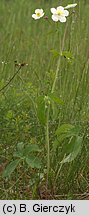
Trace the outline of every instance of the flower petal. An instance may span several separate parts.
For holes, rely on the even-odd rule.
[[[56,10],[59,10],[64,11],[64,7],[60,6],[56,8],[58,9]]]
[[[39,16],[42,17],[44,16],[44,13],[43,13]]]
[[[63,23],[64,22],[66,22],[66,17],[64,16],[60,16],[59,19],[59,21]]]
[[[37,17],[36,14],[33,14],[32,17],[33,18],[36,20],[40,18],[41,17]]]
[[[44,14],[43,13],[43,9],[40,9],[40,13]]]
[[[58,11],[54,8],[49,9],[51,10],[51,13],[56,14],[57,12]]]
[[[56,15],[52,15],[52,20],[56,22],[58,21],[58,16]]]
[[[64,16],[68,16],[69,15],[69,11],[68,10],[64,10]]]
[[[37,9],[36,8],[35,13],[43,13],[43,9]]]

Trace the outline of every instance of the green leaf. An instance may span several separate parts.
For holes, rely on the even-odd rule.
[[[32,152],[41,152],[41,150],[38,145],[34,144],[30,144],[26,146],[24,152],[25,155],[27,155]]]
[[[13,111],[11,110],[9,110],[6,115],[7,120],[8,119],[12,119],[14,115]]]
[[[40,169],[41,167],[41,163],[39,159],[40,158],[38,158],[34,156],[30,156],[29,158],[26,158],[26,163],[32,168],[36,168]]]
[[[50,52],[52,53],[53,57],[57,57],[61,54],[56,50],[54,49],[51,49]]]
[[[69,51],[63,51],[61,55],[65,57],[66,59],[70,60],[74,58],[71,52]]]
[[[4,179],[5,177],[9,177],[13,172],[16,168],[20,161],[19,159],[13,161],[8,165],[7,166],[4,171],[3,174]]]
[[[83,138],[79,136],[78,135],[75,139],[75,140],[72,144],[72,150],[68,156],[64,158],[61,162],[62,163],[72,162],[77,156],[80,152],[81,151],[82,143]]]
[[[71,130],[72,128],[73,130],[74,126],[70,124],[64,124],[59,127],[58,128],[56,131],[56,135],[60,136],[62,134],[69,133]]]
[[[48,97],[52,108],[52,120],[55,121],[57,119],[59,111],[59,106],[63,105],[64,104],[63,100],[58,97],[55,93],[51,93],[47,95],[49,96]]]
[[[20,152],[16,151],[13,155],[13,157],[15,157],[23,159],[24,157],[23,152]]]
[[[58,117],[59,113],[59,109],[56,103],[52,102],[51,107],[52,105],[52,120],[55,121]]]
[[[22,142],[21,142],[17,144],[17,151],[21,151],[19,152],[23,151],[24,147],[25,144]]]
[[[37,102],[37,114],[40,122],[44,125],[46,121],[45,108],[45,103],[44,96],[39,96]]]
[[[68,148],[67,144],[68,145],[68,138],[75,137],[79,135],[80,131],[80,126],[76,126],[69,124],[65,124],[61,125],[59,128],[58,126],[58,130],[57,128],[55,135],[56,133],[58,142],[56,143],[60,144],[63,140],[67,139],[67,143],[66,145],[67,147],[63,146],[63,150],[64,148],[64,147],[68,149]]]
[[[59,127],[58,128],[56,131],[56,135],[58,136],[62,136],[60,137],[64,138],[72,136],[77,136],[78,135],[80,131],[80,127],[79,126],[75,126],[70,124],[64,124]]]
[[[59,145],[59,143],[57,139],[55,139],[53,143],[53,151],[57,150],[56,149]]]
[[[63,100],[58,97],[53,93],[51,93],[50,95],[49,93],[49,98],[54,102],[60,105],[63,105],[65,103],[62,101]]]
[[[14,152],[13,156],[16,157],[20,158],[24,158],[23,154],[24,152],[24,148],[25,144],[22,142],[21,142],[17,144],[17,150],[18,151]]]

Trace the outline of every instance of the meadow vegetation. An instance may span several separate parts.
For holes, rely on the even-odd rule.
[[[0,0],[0,199],[89,199],[89,46],[89,0],[76,0],[77,7],[71,10],[72,14],[67,19],[67,23],[54,23],[51,18],[50,8],[59,6],[60,5],[65,6],[69,3],[75,3],[75,1],[63,0],[33,0]],[[36,8],[43,8],[48,19],[33,20],[32,15]],[[60,57],[60,65],[55,87],[55,91],[52,92],[52,88],[55,78],[55,74],[59,57]],[[63,51],[61,54],[61,44],[64,43]],[[45,144],[49,141],[49,146]]]

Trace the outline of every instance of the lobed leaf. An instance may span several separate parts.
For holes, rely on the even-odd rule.
[[[40,169],[41,167],[41,163],[39,159],[40,158],[38,158],[34,156],[31,156],[26,158],[26,162],[31,168],[35,168]]]
[[[27,155],[32,152],[41,152],[41,150],[38,145],[34,144],[30,144],[26,146],[24,152],[25,155]]]
[[[82,142],[83,138],[79,136],[78,135],[75,139],[75,141],[72,145],[72,150],[68,156],[64,158],[61,162],[62,163],[72,162],[77,156],[80,152],[82,147]]]
[[[79,134],[80,128],[80,127],[69,124],[64,124],[59,127],[58,128],[56,131],[56,135],[58,136],[62,136],[66,137],[75,136]]]
[[[21,152],[22,151],[23,151],[25,144],[22,142],[21,142],[17,144],[17,150]]]

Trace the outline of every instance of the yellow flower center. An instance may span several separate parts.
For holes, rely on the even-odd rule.
[[[35,14],[38,16],[39,18],[41,14],[39,12]]]
[[[60,16],[64,14],[64,12],[60,10],[59,10],[58,9],[57,14]]]

